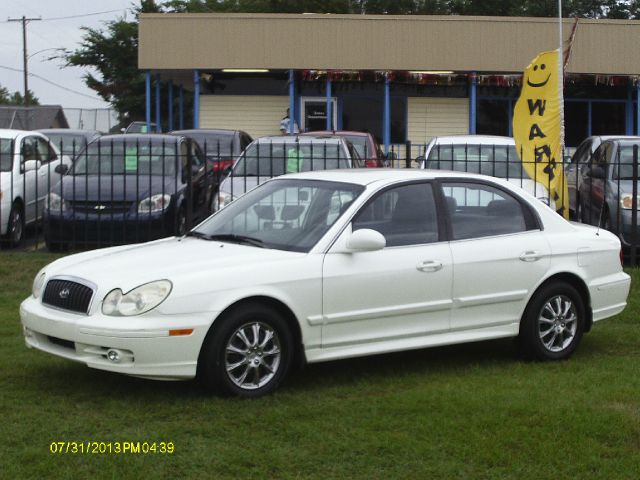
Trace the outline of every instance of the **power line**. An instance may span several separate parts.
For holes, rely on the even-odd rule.
[[[38,18],[38,20],[45,21],[53,21],[80,18],[99,15],[110,13],[120,12],[127,9],[121,9],[105,11],[74,15],[58,17],[42,18]],[[3,23],[7,23],[11,20],[8,20]]]
[[[27,73],[31,77],[37,78],[40,80],[72,93],[94,100],[96,100],[96,97],[92,96],[86,94],[69,88],[51,81],[48,79],[39,75],[32,73]],[[16,72],[23,73],[23,70],[18,69],[2,65],[0,65],[0,68],[7,70]]]
[[[44,21],[51,21],[62,20],[92,16],[105,14],[110,13],[119,12],[123,10],[124,9],[116,9],[118,10],[113,10],[97,12],[82,14],[68,16],[47,18],[41,19]]]

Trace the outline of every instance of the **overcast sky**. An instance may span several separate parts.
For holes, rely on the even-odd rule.
[[[29,76],[29,88],[39,100],[41,104],[58,104],[70,108],[105,108],[110,106],[84,85],[82,78],[86,71],[81,68],[70,67],[62,68],[62,60],[46,60],[56,51],[48,49],[63,48],[71,50],[78,48],[82,38],[82,26],[100,28],[106,22],[123,16],[126,12],[127,18],[132,18],[130,8],[134,5],[134,0],[0,0],[0,85],[7,88],[11,93],[15,91],[23,92],[23,65],[22,22],[8,22],[7,18],[37,18],[41,17],[43,21],[33,21],[28,23],[27,29],[28,71],[64,88],[59,87],[33,76]],[[76,17],[62,19],[59,17]],[[91,15],[98,12],[109,12]]]

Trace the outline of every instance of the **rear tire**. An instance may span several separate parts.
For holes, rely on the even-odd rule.
[[[584,332],[586,316],[584,303],[578,291],[568,283],[562,282],[553,282],[541,287],[534,295],[528,305],[522,318],[520,332],[518,339],[522,352],[525,357],[543,361],[548,360],[562,360],[570,357],[577,347]]]
[[[248,398],[257,397],[271,393],[279,386],[286,376],[292,363],[293,353],[293,339],[285,320],[276,310],[266,305],[255,303],[247,303],[238,306],[217,319],[204,341],[198,364],[198,379],[209,390]]]

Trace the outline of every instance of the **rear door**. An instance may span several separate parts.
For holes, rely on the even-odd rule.
[[[451,318],[451,331],[491,328],[510,333],[516,328],[529,295],[549,268],[551,250],[537,218],[529,207],[508,191],[482,181],[443,181],[441,184],[448,208],[448,217],[451,230],[451,249],[453,260],[453,306]]]

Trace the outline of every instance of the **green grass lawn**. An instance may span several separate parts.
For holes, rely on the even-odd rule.
[[[511,339],[312,365],[293,376],[276,395],[252,401],[214,397],[205,393],[193,382],[153,382],[95,370],[24,347],[19,320],[19,303],[29,295],[34,274],[55,255],[0,252],[0,439],[0,477],[5,478],[224,478],[291,478],[548,479],[640,479],[640,377],[639,270],[630,271],[634,279],[629,305],[623,314],[595,325],[571,360],[557,363],[528,363],[518,359]],[[174,442],[174,454],[50,454],[49,447],[52,441]]]

